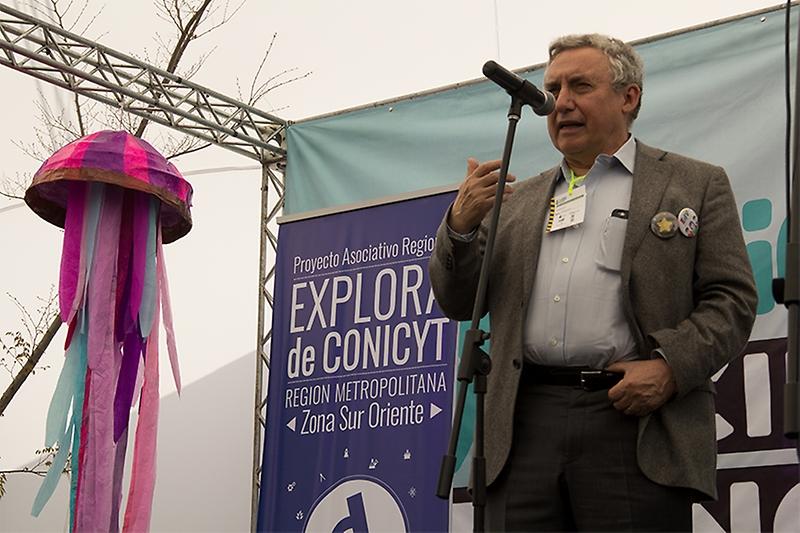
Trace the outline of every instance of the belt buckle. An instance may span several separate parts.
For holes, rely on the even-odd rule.
[[[586,391],[590,392],[600,390],[594,382],[594,378],[602,377],[604,373],[600,370],[582,370],[579,375],[580,383],[580,388]]]

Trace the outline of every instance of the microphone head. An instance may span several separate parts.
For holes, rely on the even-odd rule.
[[[482,72],[486,77],[491,78],[497,70],[499,66],[495,61],[491,60],[484,63],[482,68]]]
[[[535,107],[532,106],[535,113],[540,116],[544,116],[548,115],[554,111],[555,105],[555,97],[551,92],[544,90],[541,91],[545,98],[544,102],[540,105]]]

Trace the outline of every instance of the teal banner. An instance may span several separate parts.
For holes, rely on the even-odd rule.
[[[785,109],[784,82],[784,13],[780,10],[637,44],[646,66],[642,110],[632,132],[648,144],[718,164],[728,171],[736,194],[760,293],[759,317],[753,336],[756,340],[785,336],[784,312],[776,306],[770,291],[771,277],[782,273],[785,236],[784,163]],[[469,155],[482,160],[500,158],[507,124],[508,95],[491,82],[483,81],[294,124],[288,130],[286,215],[333,207],[440,186],[457,184],[463,177]],[[555,165],[561,157],[550,144],[544,120],[526,108],[518,128],[510,171],[521,179]],[[540,87],[544,69],[538,65],[522,75]],[[796,49],[796,13],[791,31],[792,49]],[[479,75],[484,58],[475,58],[475,72]],[[771,320],[776,308],[779,316]]]

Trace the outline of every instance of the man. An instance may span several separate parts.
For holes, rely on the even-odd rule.
[[[485,311],[490,314],[492,367],[486,400],[487,514],[488,530],[648,530],[691,531],[691,502],[716,497],[714,388],[709,378],[742,350],[753,324],[757,297],[734,199],[725,171],[721,168],[647,146],[628,133],[641,103],[643,65],[637,53],[619,40],[596,34],[564,37],[551,44],[544,86],[556,97],[555,111],[546,119],[551,142],[564,155],[560,165],[505,191],[493,256]],[[488,222],[501,162],[468,160],[466,177],[439,230],[430,268],[436,298],[447,315],[462,320],[470,318]]]

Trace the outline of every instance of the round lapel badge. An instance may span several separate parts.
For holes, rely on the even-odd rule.
[[[694,237],[697,233],[699,227],[697,214],[693,209],[686,207],[681,210],[678,215],[678,228],[683,235],[689,238]]]
[[[669,212],[664,211],[658,213],[651,219],[650,228],[653,233],[660,238],[665,239],[673,237],[676,233],[678,229],[678,222],[676,216]]]

